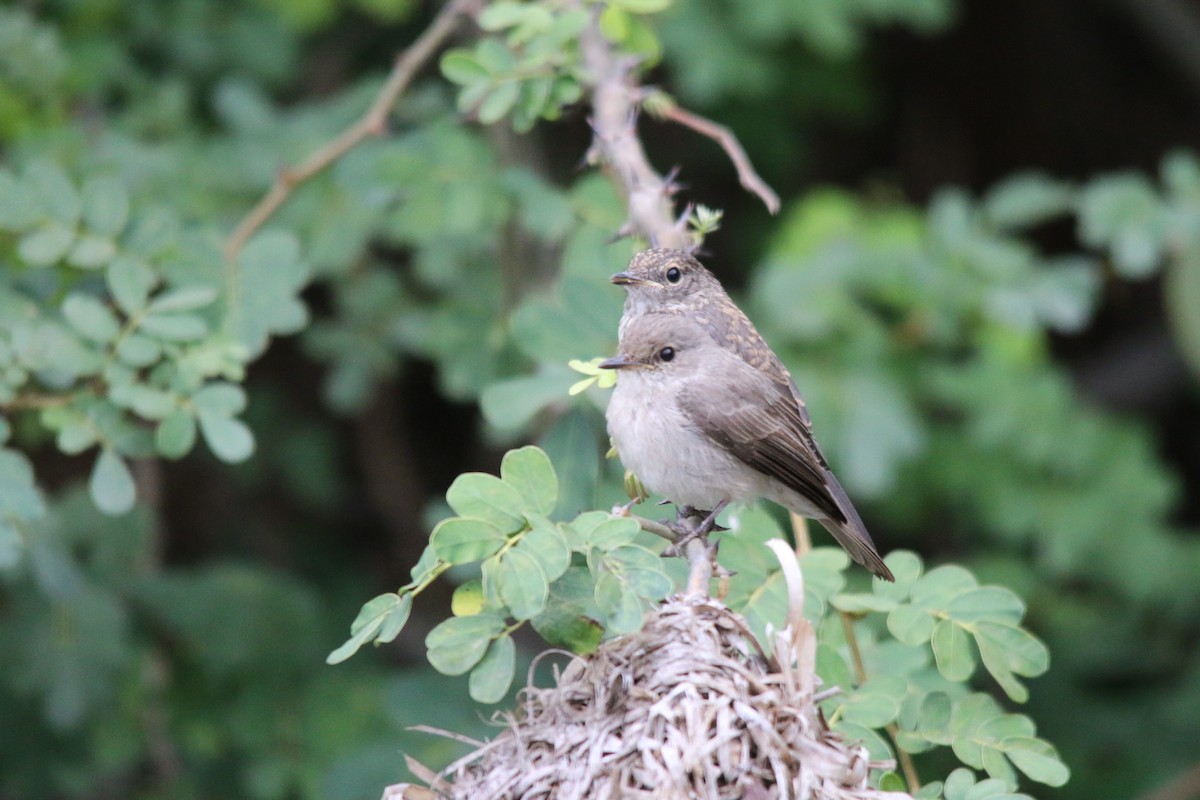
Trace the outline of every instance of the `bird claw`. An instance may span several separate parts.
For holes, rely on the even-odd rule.
[[[677,535],[676,541],[664,551],[664,555],[674,556],[682,553],[687,543],[700,538],[708,548],[707,535],[712,532],[723,532],[730,529],[716,524],[716,518],[730,501],[722,500],[710,511],[699,510],[687,505],[678,507],[676,521],[663,523]],[[704,515],[698,523],[692,524],[690,520]]]

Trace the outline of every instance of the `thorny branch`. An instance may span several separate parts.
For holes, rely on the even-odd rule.
[[[729,128],[681,107],[671,98],[661,92],[646,92],[642,98],[647,111],[654,115],[687,127],[715,141],[725,152],[735,167],[741,186],[760,198],[771,214],[777,213],[780,207],[780,200],[776,192],[758,175],[741,143]]]
[[[313,152],[298,165],[282,169],[268,191],[242,220],[225,242],[224,251],[227,261],[234,261],[249,238],[281,207],[297,186],[316,175],[368,137],[385,133],[387,115],[399,97],[409,86],[416,74],[437,51],[465,16],[477,8],[480,0],[449,0],[426,30],[399,56],[385,84],[364,116],[327,143]]]
[[[594,142],[590,157],[603,163],[621,186],[627,198],[628,220],[622,233],[641,235],[658,247],[689,250],[694,248],[685,228],[685,221],[676,219],[671,197],[671,184],[654,170],[636,133],[635,125],[641,93],[632,75],[638,61],[633,57],[616,53],[600,31],[597,17],[581,34],[580,47],[586,74],[585,80],[591,90],[592,115],[591,122],[594,132]]]

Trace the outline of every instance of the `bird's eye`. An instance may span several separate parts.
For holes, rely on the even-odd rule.
[[[676,267],[671,267],[666,274],[668,281],[673,284],[679,282],[681,278],[681,271]]]
[[[659,353],[660,360],[664,362],[670,362],[675,356],[676,353],[673,347],[664,347]]]

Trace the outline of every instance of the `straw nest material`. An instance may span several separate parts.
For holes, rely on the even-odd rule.
[[[384,800],[443,797],[466,800],[598,800],[602,798],[695,798],[763,800],[770,798],[831,799],[908,798],[906,794],[881,792],[867,786],[869,769],[892,765],[870,761],[866,749],[831,732],[815,705],[814,634],[793,605],[792,625],[776,637],[774,658],[765,657],[739,616],[708,596],[674,597],[656,609],[640,632],[608,642],[590,657],[573,659],[552,688],[526,687],[515,712],[504,716],[507,729],[436,776],[425,774],[432,789],[405,784],[389,787]]]

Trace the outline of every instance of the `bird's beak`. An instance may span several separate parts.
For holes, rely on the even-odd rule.
[[[657,282],[635,277],[626,272],[620,272],[610,276],[610,282],[617,285],[624,286],[649,286],[662,287]]]
[[[610,369],[617,370],[642,366],[641,362],[637,361],[626,356],[620,354],[602,362],[598,366],[602,369]]]

